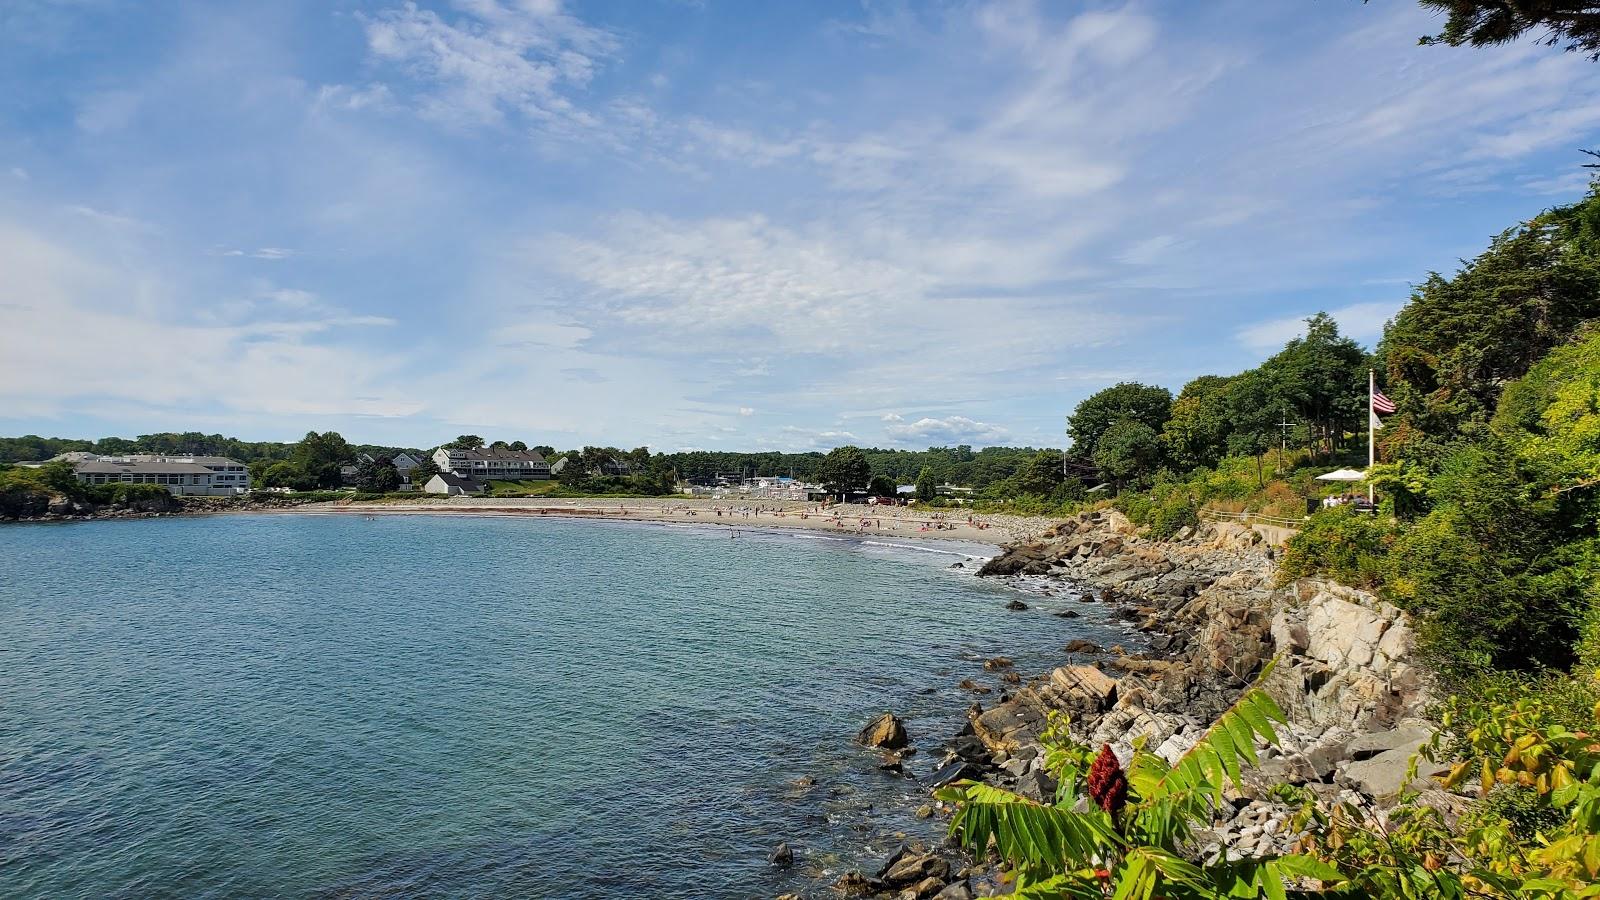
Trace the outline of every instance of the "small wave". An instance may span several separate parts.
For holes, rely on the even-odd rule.
[[[987,557],[972,554],[920,545],[878,541],[863,539],[860,543],[871,546],[879,546],[956,556],[966,559],[986,559]]]

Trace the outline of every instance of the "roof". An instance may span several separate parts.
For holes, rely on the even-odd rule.
[[[97,455],[89,457],[90,460],[120,462],[149,463],[166,463],[173,462],[190,463],[202,466],[241,466],[245,464],[227,457],[174,453],[172,454],[143,454]]]
[[[447,486],[460,488],[465,491],[476,492],[481,490],[481,486],[475,478],[459,476],[449,472],[441,472],[432,477],[442,480]],[[430,482],[434,479],[430,478]]]
[[[213,474],[212,470],[202,465],[186,462],[122,461],[101,459],[82,462],[75,466],[75,472],[82,474],[117,474],[124,473],[147,474]]]
[[[488,460],[492,459],[521,461],[533,464],[543,464],[547,461],[537,450],[527,450],[517,451],[504,448],[486,447],[469,450],[452,449],[448,451],[450,457],[471,460]]]

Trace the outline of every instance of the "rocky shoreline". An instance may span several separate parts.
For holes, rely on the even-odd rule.
[[[965,728],[928,751],[917,775],[928,790],[971,777],[1044,802],[1057,787],[1045,768],[1039,737],[1051,712],[1068,714],[1073,736],[1093,746],[1108,745],[1125,761],[1137,739],[1172,762],[1189,749],[1274,658],[1277,662],[1263,685],[1289,717],[1278,747],[1261,747],[1262,764],[1226,792],[1228,802],[1194,849],[1197,857],[1288,852],[1299,836],[1291,826],[1292,808],[1272,796],[1276,784],[1297,785],[1322,803],[1349,802],[1380,810],[1404,789],[1411,759],[1437,727],[1423,716],[1432,698],[1426,673],[1413,662],[1414,633],[1401,611],[1365,592],[1316,578],[1278,584],[1274,549],[1246,525],[1210,522],[1166,542],[1145,538],[1121,513],[1103,509],[1060,523],[1036,539],[1013,544],[981,568],[980,576],[1016,581],[1019,586],[1072,589],[1144,634],[1147,646],[1135,652],[1075,640],[1064,647],[1065,665],[1026,678],[1001,657],[984,667],[1002,673],[1006,688],[989,702],[988,689],[963,682],[976,696]],[[903,846],[880,864],[845,873],[832,886],[839,895],[953,900],[1008,892],[992,869],[947,847]],[[891,715],[869,725],[856,739],[884,754],[884,766],[907,770],[917,742]],[[1459,799],[1420,782],[1411,786],[1436,794],[1429,802],[1447,812],[1459,808]],[[932,800],[918,815],[949,814]],[[1432,774],[1424,762],[1418,776]]]
[[[0,505],[0,522],[61,522],[112,519],[133,519],[188,515],[292,509],[320,502],[273,495],[257,495],[224,497],[155,495],[128,503],[101,504],[75,499],[59,493],[26,492],[26,494],[5,498],[9,501]]]

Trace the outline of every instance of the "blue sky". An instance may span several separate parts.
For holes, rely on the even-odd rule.
[[[497,0],[228,3],[6,0],[0,17],[0,433],[88,436],[188,429],[273,440],[334,428],[355,441],[430,446],[464,431],[532,443],[745,449],[1064,443],[1062,417],[1087,393],[1126,378],[1166,384],[1253,366],[1321,308],[1369,344],[1415,282],[1478,252],[1494,232],[1584,191],[1579,147],[1600,145],[1600,68],[1582,57],[1528,44],[1480,51],[1415,46],[1438,22],[1408,2],[861,3]]]

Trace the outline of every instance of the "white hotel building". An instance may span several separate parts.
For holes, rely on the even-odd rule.
[[[164,485],[173,495],[227,496],[248,491],[250,486],[248,468],[242,463],[225,457],[188,456],[130,455],[117,457],[97,456],[74,461],[74,472],[79,482],[95,485],[113,483],[143,483]]]

